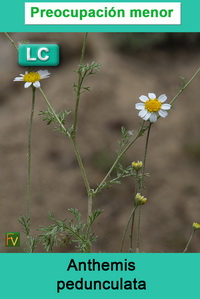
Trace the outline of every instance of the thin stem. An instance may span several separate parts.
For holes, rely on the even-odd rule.
[[[140,193],[142,191],[144,183],[145,170],[147,154],[149,140],[150,132],[152,124],[150,123],[149,125],[146,139],[145,148],[143,163],[142,173],[141,182],[139,189]],[[140,236],[141,217],[141,206],[139,206],[138,213],[138,225],[137,229],[136,246],[136,252],[139,252]]]
[[[75,152],[76,157],[80,168],[85,185],[87,191],[88,197],[90,200],[88,200],[88,206],[89,206],[88,210],[90,211],[88,213],[90,216],[91,212],[91,204],[90,192],[90,188],[86,173],[84,168],[82,160],[77,146],[76,140],[75,138],[71,138]],[[39,88],[39,90],[44,98],[47,105],[51,111],[61,127],[64,132],[65,132],[66,136],[70,137],[70,134],[60,120],[57,115],[50,103],[48,99],[41,88]]]
[[[131,228],[130,237],[130,252],[133,252],[133,232],[134,226],[135,212],[134,212],[132,216]]]
[[[131,229],[130,236],[130,252],[133,252],[133,230],[134,226],[135,212],[132,217]],[[137,193],[138,192],[139,184],[139,180],[138,171],[136,171],[135,182],[135,197]]]
[[[172,105],[174,102],[184,90],[188,87],[198,74],[200,71],[200,67],[194,74],[188,82],[183,86],[172,100],[171,100],[170,104]]]
[[[18,53],[18,48],[14,41],[13,40],[6,31],[5,34],[9,40],[16,50]]]
[[[125,237],[126,236],[129,225],[132,218],[135,213],[137,207],[136,204],[132,210],[130,215],[126,226],[124,231],[120,247],[120,252],[122,252],[124,243]]]
[[[82,160],[77,146],[76,141],[75,139],[72,139],[72,141],[75,152],[77,159],[82,175],[85,185],[88,195],[89,197],[90,192],[90,188],[89,184],[85,170],[85,168],[84,168]]]
[[[193,229],[193,231],[191,235],[185,248],[183,252],[184,253],[187,251],[190,244],[192,240],[196,230]]]
[[[150,123],[148,127],[147,136],[146,138],[145,149],[143,163],[142,171],[142,175],[140,189],[140,193],[143,188],[144,181],[145,171],[146,164],[147,154],[149,139],[151,129],[152,123]]]
[[[31,167],[32,149],[32,131],[33,119],[35,103],[35,87],[33,87],[32,90],[32,102],[30,118],[29,122],[28,139],[28,151],[27,158],[28,156],[27,179],[27,202],[26,215],[27,219],[30,218],[30,211],[31,193]]]
[[[110,169],[102,181],[94,192],[95,194],[98,193],[98,192],[109,177],[112,172],[119,161],[122,157],[135,142],[141,135],[141,132],[143,129],[145,133],[146,129],[145,127],[144,129],[144,122],[143,122],[139,131],[138,132],[137,136],[131,141],[117,157]]]
[[[135,196],[139,191],[138,192],[139,189],[139,178],[138,171],[136,171],[135,178]]]
[[[47,105],[53,114],[57,121],[61,127],[62,129],[69,138],[70,136],[70,134],[69,133],[61,121],[53,108],[48,100],[46,96],[41,88],[42,87],[38,88],[47,104]]]
[[[138,213],[138,222],[137,229],[136,244],[136,252],[139,253],[140,236],[140,232],[141,218],[141,206],[139,206]]]
[[[83,78],[80,71],[79,74],[77,89],[76,103],[75,105],[74,120],[73,129],[73,133],[74,137],[76,135],[77,127],[78,113],[80,97],[81,93],[81,89],[83,81]],[[81,55],[80,61],[80,65],[82,64],[84,60],[86,47],[87,41],[88,33],[85,33],[83,43]]]
[[[82,174],[83,179],[86,189],[88,197],[88,205],[87,214],[87,218],[88,220],[90,215],[91,217],[92,211],[93,198],[92,196],[90,191],[91,191],[89,183],[87,176],[82,160],[77,146],[76,139],[73,138],[72,141],[75,152],[76,157]]]
[[[92,213],[92,209],[93,199],[91,195],[91,191],[88,178],[82,161],[80,153],[78,149],[76,138],[77,128],[78,115],[80,98],[82,85],[83,84],[84,76],[83,77],[80,70],[78,73],[79,74],[77,87],[76,96],[76,100],[74,112],[74,117],[73,130],[71,136],[71,138],[74,148],[77,159],[82,175],[85,185],[87,191],[88,199],[88,208],[87,217],[89,220],[89,217]],[[83,41],[80,62],[80,66],[82,65],[84,61],[86,48],[88,33],[85,33]]]

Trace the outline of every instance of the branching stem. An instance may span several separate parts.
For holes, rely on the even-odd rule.
[[[44,99],[45,100],[48,107],[56,119],[65,134],[69,137],[70,137],[70,134],[69,133],[61,121],[53,108],[50,103],[43,91],[41,87],[40,86],[39,90],[41,93]]]
[[[99,190],[100,190],[103,185],[107,180],[113,171],[115,167],[118,163],[119,161],[128,150],[136,141],[140,136],[143,129],[145,133],[146,129],[144,129],[144,122],[143,122],[139,131],[138,130],[138,134],[136,136],[124,149],[117,157],[110,169],[102,181],[94,192],[94,194],[97,194]]]

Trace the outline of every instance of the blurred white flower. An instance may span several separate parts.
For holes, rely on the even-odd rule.
[[[12,81],[25,81],[24,88],[27,88],[32,85],[37,88],[41,87],[40,86],[40,80],[42,79],[49,78],[50,73],[46,70],[40,70],[36,72],[25,72],[25,74],[20,74],[21,77],[17,77]]]
[[[158,116],[160,116],[164,118],[168,115],[168,112],[165,110],[169,110],[171,107],[171,105],[169,104],[162,104],[167,100],[167,96],[164,94],[161,95],[157,98],[155,94],[153,93],[148,93],[148,97],[143,95],[142,95],[138,98],[143,102],[141,103],[137,103],[135,106],[136,109],[140,111],[138,115],[144,120],[146,121],[148,120],[153,123],[155,123],[157,120]]]

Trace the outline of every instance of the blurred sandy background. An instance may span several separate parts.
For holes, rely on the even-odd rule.
[[[187,82],[198,68],[200,59],[200,34],[160,34],[90,33],[87,48],[86,62],[98,61],[101,65],[101,72],[88,78],[86,85],[91,86],[91,92],[83,95],[81,99],[78,126],[78,142],[91,184],[94,189],[104,176],[115,158],[115,153],[120,137],[120,129],[122,125],[131,130],[137,130],[140,120],[134,107],[140,95],[153,92],[158,95],[166,93],[170,102],[180,88],[179,76],[184,76]],[[141,251],[148,252],[181,252],[184,248],[192,230],[193,221],[200,222],[200,100],[199,92],[200,77],[199,75],[178,99],[174,108],[166,119],[161,119],[153,126],[150,139],[146,171],[152,175],[146,179],[145,195],[149,200],[142,210]],[[18,66],[16,52],[3,33],[0,33],[0,141],[0,252],[23,252],[23,247],[17,249],[4,247],[4,233],[11,231],[22,231],[17,218],[25,213],[26,191],[27,130],[31,104],[31,88],[24,90],[22,82],[13,82],[13,78],[24,72],[24,68]],[[32,198],[31,208],[33,233],[38,226],[50,224],[47,214],[50,210],[57,218],[66,218],[68,208],[78,208],[86,219],[86,193],[73,151],[71,143],[64,135],[53,131],[53,126],[47,126],[38,114],[40,110],[45,110],[46,106],[38,91],[33,129]],[[17,42],[28,40],[32,43],[58,43],[61,48],[61,63],[59,67],[47,68],[51,73],[51,78],[42,81],[43,89],[56,110],[73,109],[75,97],[71,85],[78,80],[74,71],[79,63],[83,34],[79,33],[15,33],[10,35]],[[123,180],[123,185],[117,185],[99,195],[94,202],[94,208],[104,209],[104,213],[98,218],[94,229],[99,236],[98,241],[93,247],[93,252],[118,252],[122,234],[133,204],[134,185],[133,178]],[[127,153],[122,163],[127,167],[132,161],[142,159],[145,138],[141,138]],[[196,233],[189,252],[200,252],[200,234]],[[60,249],[64,252],[72,251],[72,247]],[[44,251],[40,246],[37,251]]]

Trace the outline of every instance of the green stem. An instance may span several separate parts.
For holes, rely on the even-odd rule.
[[[33,119],[35,103],[35,87],[32,87],[32,102],[30,118],[29,122],[28,139],[28,155],[27,153],[28,159],[27,176],[27,202],[26,215],[27,219],[30,218],[30,211],[31,193],[31,166],[32,148],[32,131]]]
[[[71,138],[75,152],[76,157],[80,168],[85,185],[88,195],[89,197],[90,193],[90,188],[86,173],[84,168],[82,160],[77,146],[76,140],[75,138]],[[42,89],[40,87],[39,90],[44,98],[46,103],[50,110],[51,111],[58,122],[62,129],[66,134],[66,136],[70,137],[70,135],[69,133],[60,120],[57,115],[47,98]],[[91,211],[91,206],[90,209]]]
[[[134,226],[135,212],[134,212],[132,216],[131,228],[130,237],[130,251],[132,254],[133,250],[133,232]]]
[[[191,235],[185,248],[183,252],[184,253],[187,251],[190,244],[192,240],[196,230],[193,229],[193,231]]]
[[[138,192],[139,188],[139,178],[138,171],[136,171],[135,182],[135,196]]]
[[[18,53],[18,48],[13,40],[6,31],[5,34],[9,40],[16,50]]]
[[[93,199],[90,190],[91,190],[90,187],[86,172],[80,155],[77,145],[76,140],[76,138],[72,137],[74,138],[71,138],[73,145],[76,157],[81,171],[83,180],[85,185],[88,197],[88,203],[87,216],[87,220],[89,217],[92,213],[92,209]]]
[[[81,72],[79,72],[79,76],[78,80],[77,91],[76,102],[75,107],[74,118],[73,131],[73,135],[76,136],[77,126],[78,115],[79,105],[80,98],[82,85],[83,81],[83,78]],[[80,61],[80,65],[82,64],[84,60],[86,47],[87,41],[88,33],[85,33],[83,43],[81,55]]]
[[[73,144],[76,156],[82,175],[85,185],[87,191],[88,199],[87,219],[92,213],[92,209],[93,199],[91,195],[89,182],[81,157],[80,153],[78,149],[76,138],[77,128],[78,115],[80,98],[81,94],[81,90],[84,78],[82,75],[81,70],[77,73],[79,74],[77,87],[76,96],[76,100],[74,112],[74,117],[73,130],[71,135],[71,139]],[[88,33],[85,33],[83,41],[80,62],[80,66],[83,64],[85,55],[87,41]]]
[[[136,204],[132,210],[130,215],[126,226],[124,231],[120,247],[120,252],[122,252],[124,243],[125,237],[127,233],[128,228],[131,220],[135,213],[137,207]]]
[[[88,180],[82,160],[77,146],[76,140],[77,139],[73,137],[71,138],[75,152],[76,157],[80,168],[85,185],[87,191],[88,197],[88,213],[90,216],[92,208],[92,203],[91,205],[92,200],[90,196],[90,188]],[[65,132],[66,136],[70,137],[70,134],[60,120],[57,115],[50,103],[48,99],[41,88],[39,88],[39,90],[41,93],[46,103],[50,110],[53,114],[56,119],[64,132]]]
[[[103,185],[107,180],[111,174],[117,164],[122,157],[128,150],[136,141],[141,135],[142,130],[146,131],[146,129],[143,129],[144,123],[145,122],[143,122],[139,131],[138,132],[137,136],[131,141],[117,157],[110,169],[102,181],[94,192],[94,194],[97,194],[99,190],[100,190]]]
[[[144,186],[144,180],[145,172],[146,162],[148,146],[150,133],[151,128],[152,124],[150,123],[148,127],[147,137],[146,138],[145,149],[143,163],[142,174],[140,187],[139,189],[140,193],[141,193]],[[140,235],[141,218],[141,206],[139,206],[138,213],[138,225],[137,229],[136,246],[136,252],[139,252]]]
[[[138,213],[138,222],[137,229],[136,244],[136,252],[139,253],[140,236],[140,232],[141,218],[141,206],[139,206]]]
[[[67,136],[70,137],[70,134],[69,133],[61,121],[53,108],[48,100],[46,96],[41,88],[42,87],[38,88],[42,95],[48,107],[53,114],[60,126]]]
[[[171,101],[170,104],[172,105],[174,102],[180,95],[191,83],[193,81],[200,71],[200,67],[194,74],[191,78],[179,91],[176,95]]]
[[[149,139],[151,129],[152,123],[150,123],[148,127],[148,130],[146,139],[145,150],[143,162],[142,173],[141,184],[140,189],[140,193],[143,188],[144,180],[145,172],[146,162],[147,154]]]
[[[72,141],[76,156],[78,162],[82,175],[84,181],[88,196],[90,195],[90,188],[88,180],[82,160],[77,146],[76,139],[72,138]]]
[[[132,217],[131,229],[130,236],[130,252],[133,252],[133,232],[134,224],[135,212]],[[137,193],[138,192],[139,184],[139,180],[138,171],[136,171],[135,182],[135,197]]]

